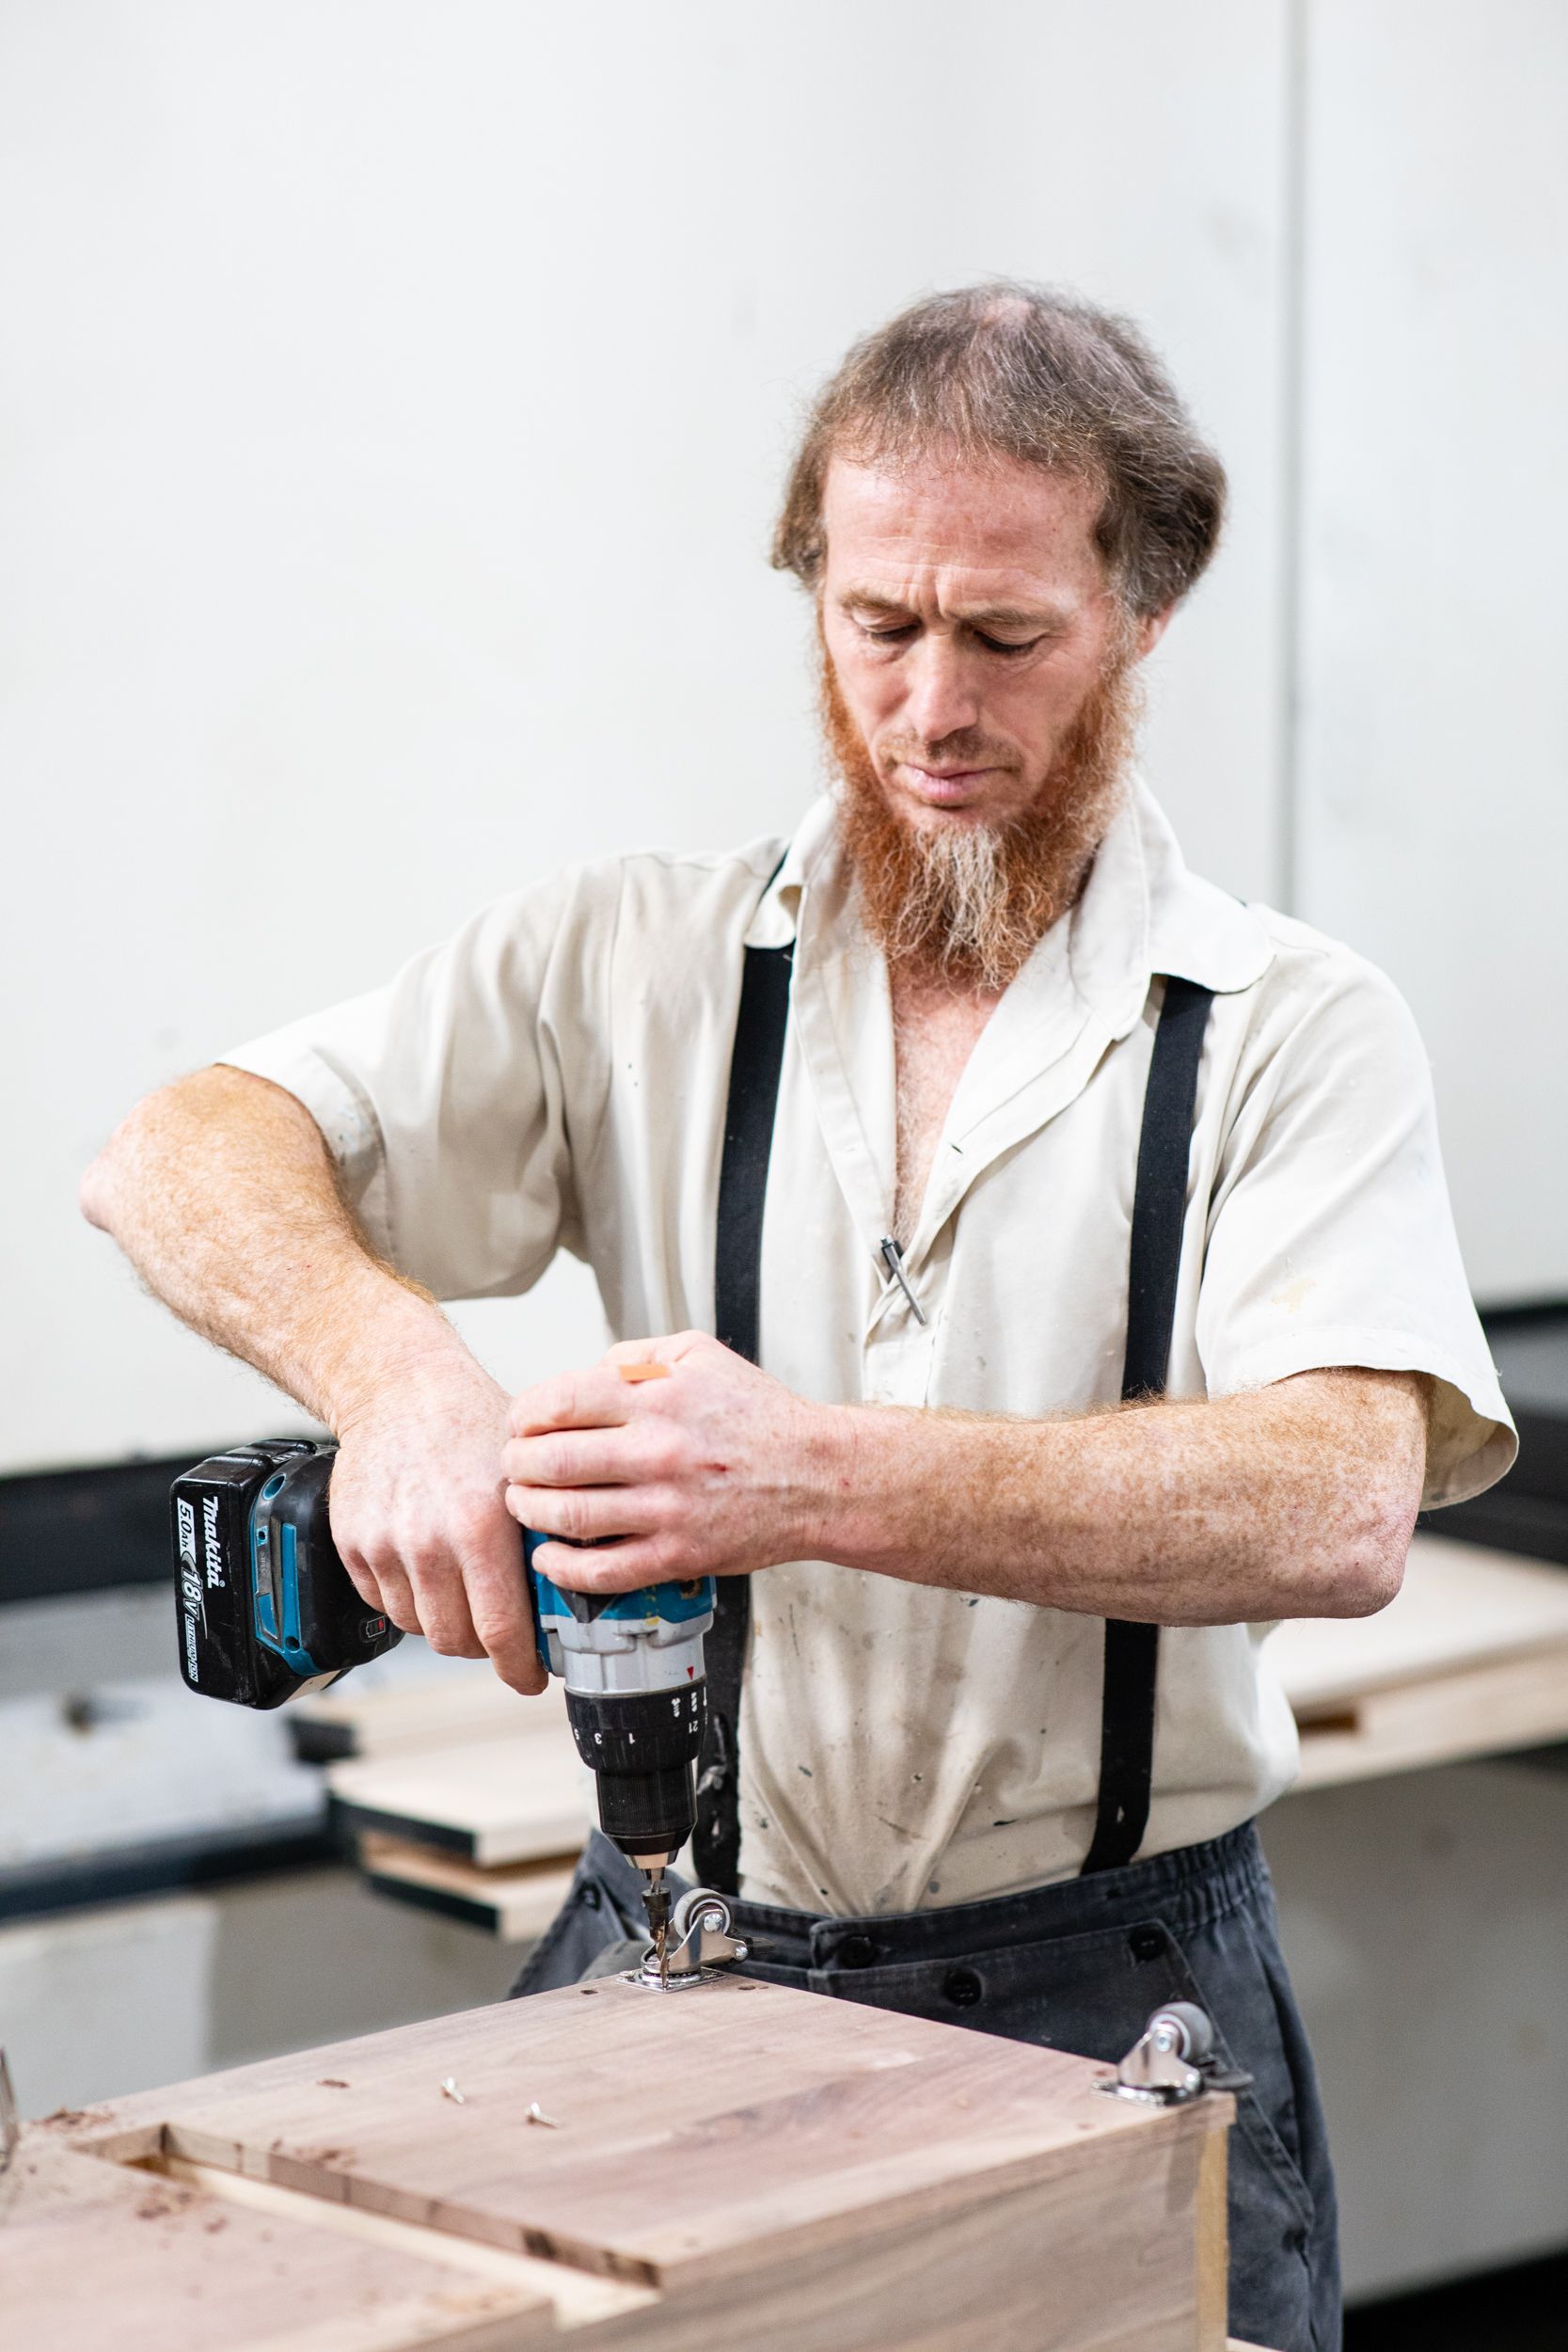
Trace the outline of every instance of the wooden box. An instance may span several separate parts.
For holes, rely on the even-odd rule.
[[[1232,2103],[1222,2095],[1163,2110],[1104,2095],[1109,2069],[1063,2054],[732,1977],[667,1996],[613,1979],[385,2033],[30,2125],[0,2189],[0,2296],[8,2341],[36,2352],[486,2352],[545,2344],[683,2352],[1220,2352],[1226,2338],[1225,2144]]]

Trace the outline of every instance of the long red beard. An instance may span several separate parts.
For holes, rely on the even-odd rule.
[[[1073,905],[1118,802],[1132,748],[1140,702],[1132,663],[1123,658],[1109,665],[1078,716],[1034,809],[1000,827],[955,826],[918,831],[892,808],[863,739],[850,717],[825,647],[821,674],[822,712],[828,745],[842,782],[836,808],[840,841],[856,878],[863,918],[891,966],[920,979],[991,991],[1006,989],[1046,932]]]

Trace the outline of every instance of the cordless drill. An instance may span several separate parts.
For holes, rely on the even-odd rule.
[[[401,1642],[402,1633],[362,1601],[332,1540],[327,1491],[337,1447],[286,1438],[239,1446],[210,1457],[181,1476],[171,1489],[181,1668],[188,1687],[199,1693],[259,1708],[274,1708],[301,1691],[325,1687]],[[568,1718],[579,1756],[594,1772],[604,1834],[644,1873],[644,1899],[657,1960],[662,1967],[672,1912],[665,1872],[694,1825],[696,1766],[708,1715],[703,1639],[713,1619],[716,1586],[712,1577],[599,1597],[559,1589],[532,1562],[545,1537],[523,1530],[521,1550],[541,1663],[564,1681]]]

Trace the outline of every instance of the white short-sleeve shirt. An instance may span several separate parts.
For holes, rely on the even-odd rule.
[[[501,899],[380,989],[225,1057],[293,1090],[322,1126],[375,1248],[442,1298],[524,1293],[562,1246],[591,1263],[618,1338],[713,1327],[715,1217],[723,1112],[745,945],[797,945],[763,1239],[760,1345],[764,1368],[812,1398],[1043,1416],[1108,1406],[1119,1396],[1136,1146],[1162,974],[1215,990],[1200,1070],[1169,1392],[1217,1397],[1325,1366],[1418,1370],[1436,1383],[1426,1502],[1473,1495],[1509,1467],[1514,1438],[1462,1269],[1441,1168],[1427,1062],[1408,1010],[1386,978],[1341,945],[1191,876],[1157,804],[1137,786],[1112,824],[1075,911],[1045,938],[996,1009],[958,1087],[904,1264],[926,1324],[886,1275],[895,1173],[895,1053],[886,970],[863,930],[827,800],[794,834],[712,857],[629,854]],[[1094,1825],[1103,1630],[1098,1619],[805,1561],[756,1574],[741,1727],[741,1890],[752,1899],[843,1916],[952,1904],[1045,1883],[1079,1869]],[[1296,1735],[1257,1626],[1168,1629],[1162,1642],[1148,1854],[1215,1836],[1274,1800],[1294,1775]]]

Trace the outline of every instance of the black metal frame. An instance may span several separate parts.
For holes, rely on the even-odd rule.
[[[0,1923],[201,1890],[344,1863],[342,1839],[320,1816],[302,1820],[228,1828],[196,1836],[147,1841],[71,1857],[53,1858],[0,1870]]]

